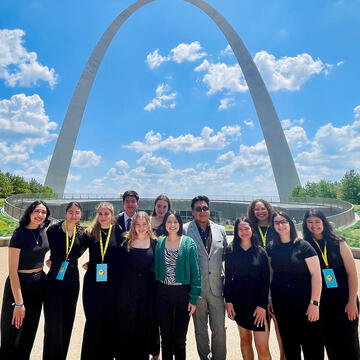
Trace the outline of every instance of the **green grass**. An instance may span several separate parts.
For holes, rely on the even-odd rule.
[[[356,247],[360,247],[360,221],[358,221],[355,225],[339,232],[345,237],[347,242],[349,246]],[[360,205],[354,205],[355,211],[360,217]]]
[[[11,219],[0,214],[0,236],[11,236],[16,227],[18,226],[18,222],[14,221]],[[0,199],[0,207],[3,207],[4,201],[4,199]]]

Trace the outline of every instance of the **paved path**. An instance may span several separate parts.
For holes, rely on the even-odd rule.
[[[80,293],[75,322],[67,360],[75,360],[80,359],[80,354],[83,330],[85,320],[83,311],[81,293]],[[235,360],[242,359],[239,342],[239,336],[237,330],[236,323],[226,318],[227,336],[227,347],[228,351],[227,360]],[[7,247],[0,247],[0,307],[2,300],[2,293],[4,284],[8,273],[7,266]],[[31,357],[31,360],[42,360],[42,349],[44,320],[42,315]],[[198,359],[195,342],[193,324],[191,319],[187,339],[187,356],[188,360],[196,360]],[[279,359],[279,354],[275,336],[275,332],[272,325],[270,337],[270,349],[273,359]],[[84,254],[82,258],[78,261],[80,265],[87,261],[87,254]],[[356,265],[359,277],[360,279],[360,260],[356,260]],[[81,281],[85,272],[81,267],[80,273]]]

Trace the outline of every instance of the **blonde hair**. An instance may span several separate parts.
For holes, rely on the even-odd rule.
[[[135,228],[137,220],[140,218],[144,218],[145,219],[148,226],[147,235],[148,235],[150,239],[156,239],[156,237],[152,230],[152,228],[149,215],[145,212],[141,211],[137,213],[136,214],[131,224],[129,232],[125,233],[125,237],[127,240],[127,249],[128,253],[131,250],[133,242],[137,239],[137,233]]]
[[[100,237],[101,225],[99,221],[99,216],[98,212],[100,208],[104,208],[109,210],[112,214],[112,217],[111,224],[115,223],[114,211],[114,207],[112,203],[106,202],[100,202],[96,209],[97,213],[95,217],[89,227],[86,228],[85,233],[89,236],[95,239],[95,241],[99,241]]]

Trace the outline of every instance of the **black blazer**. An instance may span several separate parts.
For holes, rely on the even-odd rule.
[[[124,233],[126,230],[125,222],[124,218],[124,214],[126,213],[123,212],[119,214],[116,220],[116,224],[120,226],[121,229]]]

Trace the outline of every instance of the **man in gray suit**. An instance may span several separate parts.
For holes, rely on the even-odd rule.
[[[209,220],[210,215],[209,198],[203,195],[199,195],[192,199],[191,206],[194,220],[184,225],[184,234],[194,239],[197,245],[202,278],[202,283],[201,298],[197,303],[197,308],[193,316],[198,353],[201,360],[226,360],[225,309],[223,294],[224,277],[223,266],[224,253],[227,245],[225,227],[216,224]],[[208,318],[210,324],[211,334],[211,349],[208,334]]]

